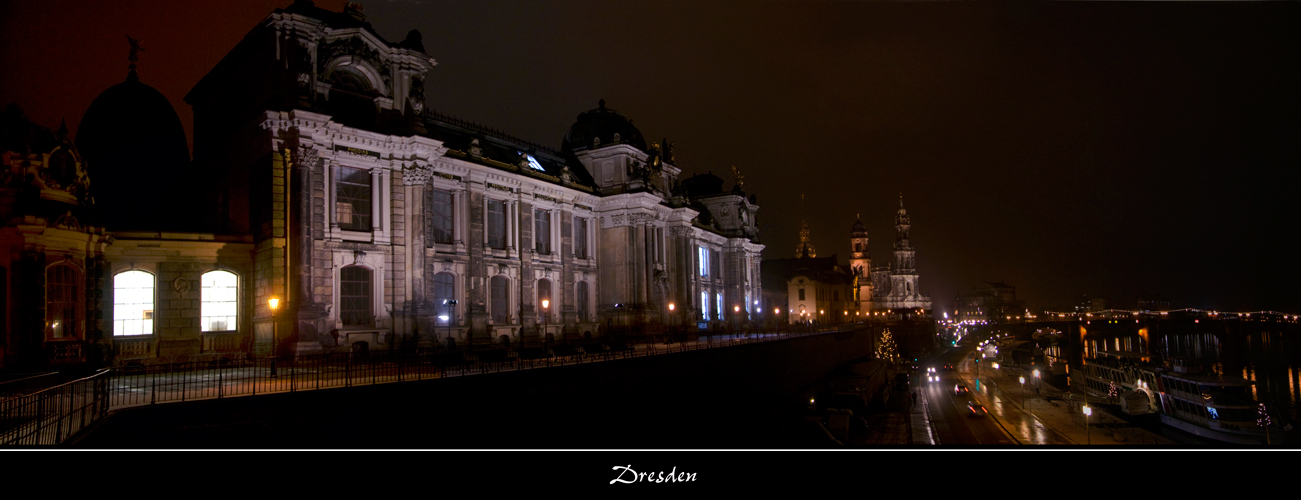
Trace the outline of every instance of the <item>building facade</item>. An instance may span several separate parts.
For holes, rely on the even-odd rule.
[[[184,97],[194,110],[194,160],[186,172],[203,181],[165,210],[187,214],[194,232],[168,228],[84,229],[64,244],[76,276],[30,278],[33,283],[85,283],[63,302],[78,303],[80,338],[121,359],[243,352],[256,355],[328,352],[403,345],[534,342],[751,321],[761,301],[757,198],[745,194],[739,172],[731,189],[711,173],[681,180],[669,140],[648,144],[629,118],[601,103],[579,115],[556,150],[429,110],[424,84],[437,67],[414,29],[401,42],[390,42],[376,33],[355,4],[335,13],[301,0],[274,12],[256,27]],[[49,347],[58,336],[5,344],[30,352]],[[41,329],[41,321],[9,316],[8,331]],[[32,159],[5,153],[10,169],[29,168]],[[44,216],[46,233],[56,230],[61,213]],[[87,208],[65,200],[72,212]]]
[[[893,247],[894,261],[888,265],[871,268],[872,309],[877,312],[886,312],[892,314],[902,311],[912,311],[918,314],[929,314],[932,308],[930,297],[919,290],[919,275],[915,266],[915,250],[911,245],[909,238],[911,220],[904,207],[901,194],[899,208],[895,216],[896,239]],[[866,232],[862,231],[862,235],[866,240]],[[870,259],[866,264],[870,266]]]

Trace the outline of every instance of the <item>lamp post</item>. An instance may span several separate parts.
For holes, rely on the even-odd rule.
[[[1026,405],[1025,404],[1025,392],[1024,388],[1025,378],[1024,376],[1020,376],[1019,379],[1021,385],[1022,391],[1022,406]]]
[[[1086,444],[1091,444],[1091,436],[1089,433],[1089,424],[1088,419],[1092,412],[1091,408],[1086,404],[1083,408],[1083,412],[1085,416],[1086,430]]]
[[[736,330],[740,330],[739,318],[739,314],[740,306],[734,306],[734,325]],[[748,333],[746,333],[745,336],[748,337]]]
[[[549,299],[542,299],[543,319],[543,339],[546,339],[547,331],[547,325],[549,313]]]
[[[442,304],[447,308],[446,312],[448,313],[443,319],[447,322],[448,330],[447,340],[446,344],[450,347],[452,337],[451,337],[455,308],[458,302],[455,300],[449,299],[445,299]]]
[[[270,377],[277,377],[276,360],[276,353],[277,333],[276,316],[280,303],[280,299],[272,295],[268,300],[268,304],[271,312],[273,333],[270,349],[271,365]]]

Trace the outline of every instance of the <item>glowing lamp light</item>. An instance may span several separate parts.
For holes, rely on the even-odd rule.
[[[734,312],[739,312],[739,306],[734,306]]]
[[[1092,409],[1088,406],[1084,406],[1083,408],[1083,412],[1086,416],[1090,416],[1092,413]]]
[[[273,311],[277,311],[280,304],[280,299],[274,296],[270,298],[269,297],[268,302],[269,308]]]
[[[545,299],[543,300],[542,301],[542,307],[545,309],[549,307],[549,300]]]

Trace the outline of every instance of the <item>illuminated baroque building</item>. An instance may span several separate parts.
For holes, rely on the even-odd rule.
[[[921,293],[919,286],[919,276],[915,267],[915,251],[909,241],[910,218],[903,206],[902,194],[895,219],[896,238],[893,248],[894,262],[890,265],[871,268],[871,287],[873,292],[871,307],[874,311],[889,311],[896,312],[906,310],[920,311],[928,314],[931,310],[932,304],[928,295]]]
[[[5,166],[29,188],[13,188],[4,233],[26,264],[10,266],[9,312],[30,301],[46,318],[7,315],[4,359],[72,363],[223,353],[310,353],[420,344],[525,342],[651,330],[668,326],[746,322],[761,299],[757,200],[743,191],[739,171],[730,190],[712,173],[681,179],[669,141],[648,144],[629,118],[605,105],[580,113],[556,150],[429,110],[424,83],[436,66],[414,29],[400,42],[389,42],[374,31],[356,4],[334,13],[300,0],[262,21],[184,97],[194,110],[194,161],[169,160],[173,180],[204,179],[202,183],[172,189],[166,203],[142,204],[114,190],[115,202],[137,211],[163,213],[145,227],[110,213],[106,230],[77,221],[97,220],[84,188],[90,178],[139,174],[83,161],[66,140],[46,129],[38,147],[5,145]],[[91,107],[121,113],[153,95],[131,78],[107,103]],[[56,345],[78,352],[55,360],[42,353]],[[34,294],[19,285],[51,290],[58,293]],[[59,328],[41,326],[62,318]]]

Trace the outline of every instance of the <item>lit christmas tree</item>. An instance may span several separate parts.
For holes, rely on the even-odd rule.
[[[878,358],[893,363],[897,362],[898,355],[897,348],[891,333],[888,328],[883,331],[876,352]]]

